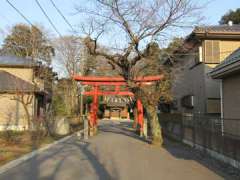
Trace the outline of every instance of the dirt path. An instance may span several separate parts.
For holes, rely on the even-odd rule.
[[[26,180],[30,179],[35,180],[39,179],[44,180],[56,179],[59,180],[77,180],[82,179],[90,180],[99,179],[106,180],[111,179],[134,180],[177,180],[175,179],[184,180],[214,180],[225,179],[224,175],[220,174],[213,168],[209,167],[198,161],[194,160],[193,153],[179,144],[169,142],[162,148],[153,147],[142,141],[129,130],[129,122],[116,122],[106,121],[101,123],[100,131],[98,135],[90,139],[86,142],[81,141],[74,137],[66,142],[59,144],[24,163],[10,170],[4,174],[0,175],[0,180],[4,180],[8,179],[15,180]]]

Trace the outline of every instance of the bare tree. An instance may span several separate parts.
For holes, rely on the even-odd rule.
[[[81,38],[73,36],[66,36],[58,39],[54,42],[54,45],[56,49],[57,57],[57,61],[56,63],[61,65],[63,70],[65,71],[65,76],[70,77],[73,75],[71,74],[80,73],[81,71],[82,61],[84,60],[80,59],[84,57],[84,46]]]
[[[126,0],[94,0],[84,7],[77,6],[76,9],[78,13],[85,13],[95,21],[97,25],[101,25],[102,31],[99,32],[97,27],[95,33],[88,34],[84,42],[89,51],[92,56],[101,56],[108,60],[113,69],[117,69],[119,73],[127,82],[129,89],[135,94],[136,98],[140,98],[143,102],[150,117],[150,122],[152,137],[153,137],[152,142],[155,144],[162,144],[163,142],[161,130],[157,115],[157,108],[156,108],[159,98],[163,96],[162,90],[166,90],[168,86],[162,86],[170,83],[166,80],[162,83],[156,83],[147,89],[135,83],[134,80],[137,76],[144,76],[147,74],[165,74],[164,68],[159,66],[159,47],[156,41],[167,36],[167,30],[190,26],[197,20],[193,13],[198,9],[191,0],[151,0],[147,1],[139,0],[130,1]],[[119,47],[123,47],[120,51],[114,48],[108,51],[102,51],[99,47],[97,40],[101,38],[105,32],[109,34],[109,32],[116,32],[116,36],[121,40],[114,43]]]
[[[63,91],[64,100],[67,105],[68,103],[67,109],[68,115],[71,116],[75,114],[76,114],[78,105],[78,89],[77,82],[75,82],[73,78],[72,78],[74,74],[83,74],[84,68],[83,64],[84,65],[86,57],[86,52],[83,42],[82,44],[82,40],[80,37],[72,36],[66,36],[60,38],[56,40],[55,45],[57,57],[56,60],[56,64],[60,65],[62,71],[64,71],[64,76],[67,78],[60,80],[62,81],[58,83],[61,83],[61,87],[59,90]]]

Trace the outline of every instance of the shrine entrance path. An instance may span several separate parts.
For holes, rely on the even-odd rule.
[[[0,175],[0,180],[30,180],[77,180],[81,179],[88,180],[100,179],[105,180],[111,179],[134,180],[172,180],[176,179],[193,180],[215,180],[224,179],[224,175],[221,174],[216,170],[210,166],[200,161],[196,160],[195,155],[189,148],[177,143],[169,142],[162,148],[152,146],[138,138],[131,130],[129,121],[109,121],[105,120],[100,122],[100,127],[99,134],[85,142],[77,137],[73,137],[67,141],[59,144],[43,152],[37,156]]]

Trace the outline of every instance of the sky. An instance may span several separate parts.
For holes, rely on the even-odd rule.
[[[205,17],[204,24],[208,24],[210,25],[217,24],[222,15],[226,13],[229,9],[233,9],[240,8],[240,0],[194,0],[200,4],[208,4],[204,9],[203,7],[202,12]],[[33,23],[40,24],[47,28],[52,33],[56,34],[51,26],[39,8],[34,0],[8,0],[13,4]],[[22,23],[26,23],[24,19],[18,14],[16,12],[5,0],[0,0],[0,27],[1,31],[5,31],[10,28],[14,24],[22,22]],[[80,1],[76,0],[54,0],[55,3],[62,12],[73,26],[77,26],[79,23],[79,18],[82,18],[78,15],[74,15],[75,10],[74,7],[77,4],[81,6],[80,2],[84,2],[84,0]],[[69,28],[61,17],[54,8],[50,2],[50,0],[39,0],[39,1],[62,35],[69,34],[71,33]],[[0,37],[1,41],[3,37]],[[2,33],[0,36],[3,36]]]
[[[240,8],[240,0],[192,0],[200,4],[207,5],[200,11],[205,18],[202,23],[206,25],[216,25],[220,19],[222,15],[229,11],[230,9],[235,10],[236,8]],[[34,24],[38,24],[44,26],[49,33],[54,36],[59,36],[54,30],[40,9],[37,5],[35,0],[8,0],[17,8]],[[2,43],[4,38],[9,30],[14,24],[19,23],[27,23],[5,0],[0,0],[0,46]],[[89,0],[53,0],[56,5],[61,11],[68,20],[73,27],[77,29],[82,18],[86,18],[79,15],[74,15],[76,12],[75,7],[76,5],[81,6],[81,4]],[[71,29],[57,12],[49,0],[38,0],[50,18],[53,22],[59,32],[63,35],[67,35],[71,34]],[[185,30],[181,32],[173,32],[172,36],[185,36],[193,30],[191,28]],[[111,41],[110,37],[107,41]]]

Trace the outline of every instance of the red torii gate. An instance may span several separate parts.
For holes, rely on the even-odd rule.
[[[127,84],[124,78],[122,77],[107,77],[87,76],[80,76],[76,75],[72,77],[77,81],[81,82],[81,84],[86,85],[91,85],[94,89],[91,91],[84,92],[83,95],[91,96],[93,97],[93,101],[91,105],[89,122],[90,128],[93,128],[97,126],[97,121],[98,101],[98,96],[107,95],[131,96],[135,95],[131,92],[126,90],[122,91],[120,90],[120,86],[126,86]],[[162,79],[163,79],[163,75],[159,75],[157,76],[149,76],[137,78],[133,80],[136,83],[140,85],[147,85],[152,83],[150,82],[158,81]],[[137,101],[137,122],[140,126],[140,132],[144,131],[143,130],[143,107],[141,102],[138,98]],[[103,86],[101,85],[108,86],[115,86],[115,91],[101,91],[99,90],[99,86]]]

